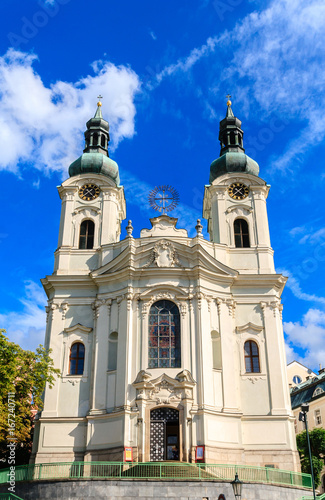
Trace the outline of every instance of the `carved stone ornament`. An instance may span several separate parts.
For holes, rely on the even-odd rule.
[[[250,376],[252,377],[247,377],[247,381],[248,380],[253,384],[255,384],[258,380],[262,380],[264,378],[260,376],[259,377],[255,376]]]
[[[137,400],[141,400],[154,401],[158,404],[169,404],[169,403],[186,399],[193,400],[193,388],[196,383],[188,370],[184,370],[176,375],[174,379],[165,374],[165,373],[157,378],[152,380],[152,374],[142,369],[138,374],[133,384],[137,391]]]
[[[155,246],[152,251],[149,261],[143,266],[148,268],[151,264],[155,264],[158,267],[182,267],[182,266],[178,258],[177,253],[174,246],[171,242],[164,240],[160,240],[162,241],[157,242]]]

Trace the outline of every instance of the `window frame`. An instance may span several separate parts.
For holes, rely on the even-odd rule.
[[[84,343],[80,341],[76,341],[71,344],[69,354],[69,362],[68,375],[71,376],[78,376],[82,377],[84,375],[85,367],[85,363],[86,349]],[[72,373],[71,368],[71,362],[72,360],[76,360],[75,370],[75,373]],[[72,358],[72,352],[73,348],[77,345],[77,354],[75,358]],[[78,373],[79,361],[82,361],[82,373]],[[79,347],[82,346],[83,348],[83,357],[79,356]]]
[[[245,373],[248,374],[261,373],[261,372],[260,352],[258,343],[255,340],[251,339],[247,339],[244,343],[244,361]],[[255,344],[257,351],[257,355],[254,355],[252,351],[252,344]],[[257,359],[258,363],[258,371],[254,370],[254,359]],[[250,347],[250,351],[248,355],[246,355],[246,352],[245,347],[248,343]],[[246,359],[250,359],[250,366],[251,370],[249,371],[247,368]]]
[[[79,236],[78,249],[81,250],[93,250],[94,248],[95,234],[95,222],[90,218],[86,218],[81,221],[79,228]],[[89,233],[88,235],[89,227],[89,223],[92,223],[93,227],[93,234],[89,237],[92,238],[92,246],[88,248],[88,243]],[[81,230],[84,223],[87,223],[86,230],[86,234],[84,235],[81,234]],[[85,239],[85,246],[81,248],[81,238],[84,237]]]
[[[238,217],[234,219],[233,224],[233,228],[234,242],[235,248],[251,248],[250,239],[249,223],[245,218],[241,217]],[[237,222],[240,222],[240,228],[239,232],[236,232],[235,226]],[[241,245],[237,245],[236,242],[236,236],[239,236],[240,238]],[[247,228],[247,232],[244,233],[243,228],[244,223],[245,224]],[[246,244],[244,244],[245,242],[244,238],[247,238]]]
[[[148,369],[162,368],[167,369],[180,368],[182,360],[181,343],[181,317],[178,305],[172,301],[167,299],[163,299],[154,302],[151,304],[148,316],[148,322],[147,357],[147,363]],[[169,330],[168,335],[161,335],[161,332],[165,333],[167,325],[160,323],[160,311],[156,312],[152,312],[159,303],[161,311],[167,308],[165,304],[169,304],[170,309],[168,315],[168,328]],[[157,326],[157,345],[151,345],[155,337],[150,329]],[[174,347],[172,341],[173,336],[171,332],[171,322],[174,321],[175,333],[174,338],[175,336]],[[158,315],[158,324],[151,323],[151,316],[155,316]],[[168,350],[169,356],[160,356],[162,350]],[[168,346],[163,345],[163,339],[168,337]],[[157,351],[157,356],[149,355],[155,350]],[[175,309],[176,307],[177,313],[171,313],[171,309]],[[170,360],[167,365],[163,362]],[[174,349],[174,356],[172,356],[172,349]],[[173,320],[176,315],[177,321]],[[155,361],[158,361],[155,367]],[[161,315],[166,316],[166,313]]]

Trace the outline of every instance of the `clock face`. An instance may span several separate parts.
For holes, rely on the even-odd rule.
[[[249,189],[246,185],[242,183],[237,182],[232,184],[228,187],[228,193],[230,197],[236,200],[241,200],[247,197],[249,193]]]
[[[93,184],[84,184],[79,190],[79,197],[85,201],[89,201],[93,200],[98,197],[100,193],[100,189],[97,185]]]

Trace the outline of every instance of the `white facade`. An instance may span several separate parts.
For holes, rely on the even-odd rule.
[[[296,451],[294,427],[287,381],[280,298],[286,279],[275,272],[265,203],[269,188],[261,178],[247,173],[225,173],[206,186],[203,211],[212,241],[205,240],[198,229],[196,238],[189,238],[186,230],[177,228],[177,219],[165,215],[151,219],[152,229],[142,229],[140,238],[135,239],[130,234],[120,241],[120,225],[125,216],[124,191],[107,176],[88,172],[72,176],[59,187],[62,209],[58,249],[55,253],[55,271],[42,281],[48,296],[46,346],[51,348],[56,368],[60,367],[62,375],[52,389],[46,389],[44,409],[37,424],[34,452],[36,462],[84,460],[123,460],[123,447],[132,447],[134,460],[147,461],[153,460],[153,428],[150,423],[153,408],[177,409],[179,418],[173,429],[179,460],[195,461],[195,447],[203,444],[205,462],[270,465],[284,469],[299,470],[299,459]],[[180,358],[178,367],[149,368],[148,351],[150,307],[162,299],[177,304],[180,321]],[[233,226],[238,217],[248,222],[250,247],[240,248],[235,246]],[[93,249],[79,249],[80,225],[85,218],[95,223]],[[71,349],[76,341],[84,345],[83,374],[71,374],[69,360]],[[243,347],[248,340],[258,347],[258,370],[248,371]],[[243,183],[249,190],[248,197],[239,201],[229,197],[228,187],[235,182]],[[100,195],[92,201],[82,200],[77,192],[87,183],[100,187]]]

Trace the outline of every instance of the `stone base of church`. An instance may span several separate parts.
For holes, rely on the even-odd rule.
[[[231,484],[227,482],[220,482],[176,480],[171,481],[143,480],[87,480],[75,481],[71,480],[65,481],[46,481],[20,482],[16,483],[15,494],[25,500],[43,500],[47,498],[65,500],[82,500],[86,498],[95,498],[99,500],[105,500],[109,498],[128,500],[135,500],[133,498],[148,499],[176,498],[180,500],[217,499],[222,493],[226,499],[234,498]],[[242,497],[251,500],[297,500],[311,491],[299,488],[276,486],[265,484],[243,483]],[[7,486],[0,486],[0,492],[7,492]]]
[[[300,472],[300,462],[298,452],[290,450],[250,450],[214,447],[210,446],[205,446],[205,463],[229,464],[233,464],[251,466],[257,466],[262,467],[269,466],[285,470]],[[195,447],[192,450],[192,456],[195,457]]]

